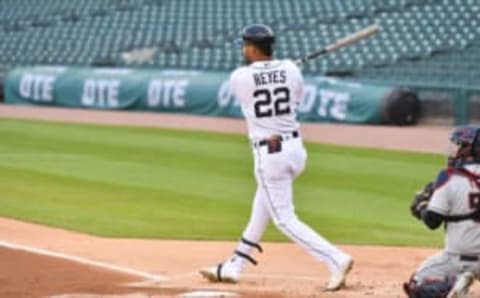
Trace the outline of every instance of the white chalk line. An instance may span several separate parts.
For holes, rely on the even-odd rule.
[[[246,274],[244,275],[246,278],[253,279],[263,279],[261,278],[268,279],[273,279],[292,280],[296,280],[315,281],[320,281],[322,277],[316,276],[305,276],[299,275],[295,276],[284,274]]]
[[[108,270],[148,279],[144,281],[129,283],[130,286],[148,286],[169,287],[163,282],[170,281],[178,281],[183,279],[187,279],[200,276],[199,271],[194,271],[167,276],[158,274],[154,274],[147,272],[122,266],[107,263],[88,259],[82,257],[74,256],[52,251],[33,247],[24,245],[16,244],[4,241],[0,241],[0,247],[16,250],[19,250],[40,255],[61,259]],[[283,274],[270,274],[250,273],[242,274],[242,279],[246,280],[255,279],[269,279],[292,280],[317,281],[321,279],[318,277],[297,275],[295,276]]]
[[[269,274],[251,273],[247,273],[242,275],[241,280],[257,280],[261,279],[282,280],[290,280],[305,281],[312,282],[321,281],[321,277],[316,276],[298,275],[295,276],[283,274]],[[171,286],[167,283],[162,283],[158,281],[150,280],[145,281],[130,283],[127,285],[134,287],[155,287],[168,288]],[[168,276],[168,281],[170,282],[179,281],[183,279],[188,279],[196,277],[200,277],[200,274],[197,270],[192,272],[182,273]]]
[[[81,264],[117,272],[122,273],[129,275],[140,277],[147,279],[151,282],[159,282],[169,280],[166,276],[151,273],[126,267],[88,259],[82,257],[74,256],[56,252],[29,246],[16,244],[4,241],[0,241],[0,247],[2,247],[14,250],[18,250],[36,254],[51,257],[65,260],[75,262]]]
[[[270,274],[264,273],[266,274],[256,273],[246,273],[242,274],[241,279],[284,279],[305,280],[310,281],[319,280],[320,278],[319,277],[311,276],[305,276],[299,275],[295,276],[283,274]],[[193,272],[183,273],[169,276],[169,280],[179,280],[192,277],[195,276],[200,276],[200,275],[199,271],[195,271]]]

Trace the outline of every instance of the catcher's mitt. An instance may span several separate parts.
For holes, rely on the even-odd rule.
[[[417,192],[411,205],[410,206],[410,210],[413,216],[417,218],[417,219],[421,219],[422,217],[422,212],[427,206],[432,195],[434,191],[434,184],[435,183],[431,182],[427,184],[426,184],[423,190]]]

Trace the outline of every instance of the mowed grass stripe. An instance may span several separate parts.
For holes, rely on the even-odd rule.
[[[162,129],[63,124],[32,121],[0,120],[0,215],[27,220],[104,236],[179,239],[214,239],[237,240],[247,221],[256,185],[253,176],[253,161],[246,136],[169,130]],[[295,201],[299,216],[325,236],[336,242],[347,243],[401,245],[440,245],[440,234],[427,232],[425,227],[410,216],[408,206],[415,190],[434,177],[444,162],[444,157],[438,155],[407,153],[395,151],[361,149],[327,145],[307,144],[309,155],[307,170],[297,181],[295,188]],[[265,240],[286,240],[271,227],[266,234]]]
[[[236,230],[231,230],[231,226],[236,226],[240,223],[226,213],[213,217],[205,217],[200,213],[192,212],[200,207],[206,213],[213,213],[219,208],[232,213],[242,210],[243,206],[235,201],[227,203],[199,195],[194,196],[180,192],[173,192],[166,190],[151,189],[143,187],[127,186],[47,174],[34,171],[22,170],[0,167],[0,172],[9,171],[9,179],[2,179],[0,186],[8,193],[15,193],[15,197],[1,196],[0,215],[22,219],[105,236],[140,237],[153,238],[208,239],[210,235],[200,232],[205,229],[225,237]],[[18,185],[18,180],[29,181],[25,188]],[[184,222],[196,223],[183,230]],[[199,235],[191,237],[194,232]],[[77,186],[82,184],[82,190]],[[221,239],[218,235],[215,239]]]

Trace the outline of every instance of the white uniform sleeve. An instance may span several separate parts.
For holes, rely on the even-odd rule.
[[[304,97],[304,81],[303,76],[299,70],[299,77],[298,84],[299,84],[296,96],[297,102],[296,101],[297,107],[301,105]]]
[[[302,102],[304,94],[304,81],[303,76],[300,69],[299,68],[293,61],[289,60],[291,71],[292,73],[295,77],[294,95],[295,105],[298,107]]]
[[[427,209],[443,215],[448,215],[449,211],[448,194],[448,185],[445,185],[435,190],[429,203]]]
[[[244,80],[243,73],[244,73],[243,68],[239,68],[232,73],[229,80],[229,87],[230,91],[240,103],[243,99],[241,95],[241,92],[242,80]]]
[[[235,71],[230,75],[229,82],[229,89],[232,95],[236,96],[236,87],[237,71]]]
[[[448,170],[443,170],[439,172],[434,185],[435,190],[429,203],[427,209],[443,215],[448,215],[450,211],[450,204],[449,200],[451,199],[450,190],[452,181],[451,179],[451,175]]]

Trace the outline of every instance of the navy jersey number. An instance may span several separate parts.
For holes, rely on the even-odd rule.
[[[254,106],[255,110],[255,114],[257,118],[276,116],[283,115],[291,113],[290,103],[290,90],[286,87],[278,87],[271,92],[267,89],[259,89],[255,91],[253,95],[256,100]],[[272,105],[272,98],[273,100],[273,108]]]

